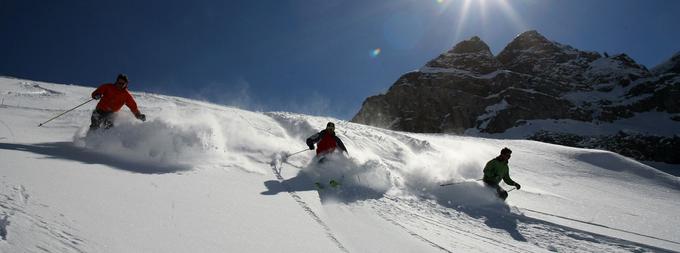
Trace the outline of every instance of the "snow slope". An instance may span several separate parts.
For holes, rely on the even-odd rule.
[[[88,99],[91,88],[0,77],[0,237],[0,252],[455,252],[680,252],[680,179],[611,152],[571,148],[530,141],[402,133],[332,119],[281,112],[254,112],[181,98],[142,93],[134,94],[148,122],[135,121],[126,108],[118,114],[115,129],[86,136],[93,102],[39,128],[37,124]],[[475,179],[480,178],[483,165],[505,146],[514,150],[510,166],[513,178],[522,184],[522,190],[513,190],[505,203],[499,201]],[[318,165],[309,151],[285,158],[289,154],[305,149],[304,140],[330,120],[336,122],[337,132],[349,149],[349,156],[335,154],[328,162]],[[332,178],[342,180],[341,188],[317,191],[312,183]],[[441,182],[462,182],[441,188]]]

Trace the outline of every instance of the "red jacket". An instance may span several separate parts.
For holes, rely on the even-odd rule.
[[[97,110],[108,112],[117,112],[125,105],[136,115],[141,114],[134,99],[127,89],[121,89],[112,84],[103,84],[92,93],[93,98],[97,95],[102,95],[101,99],[98,103],[96,107]]]
[[[332,152],[338,147],[343,151],[348,152],[345,146],[341,140],[336,136],[334,132],[330,132],[327,130],[323,130],[318,133],[309,137],[306,141],[307,145],[313,148],[313,144],[318,143],[316,148],[317,156],[323,154]]]

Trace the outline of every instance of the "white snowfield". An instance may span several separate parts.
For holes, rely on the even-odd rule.
[[[7,78],[0,79],[0,252],[552,252],[680,252],[680,179],[611,152],[571,148],[523,140],[500,140],[444,135],[427,135],[390,131],[334,119],[282,112],[260,113],[175,97],[143,93],[133,93],[148,121],[136,121],[126,107],[118,113],[115,128],[86,135],[94,101],[38,128],[38,124],[88,99],[93,88]],[[506,203],[496,199],[493,191],[474,180],[481,178],[483,165],[505,147],[512,149],[511,175],[523,188],[511,191]],[[324,127],[327,121],[336,122],[336,131],[349,150],[349,155],[336,154],[320,165],[315,162],[313,150],[288,157],[285,155],[306,149],[305,139]],[[327,183],[331,178],[342,182],[341,187],[317,190],[313,182]],[[448,186],[438,186],[448,182],[461,182]]]

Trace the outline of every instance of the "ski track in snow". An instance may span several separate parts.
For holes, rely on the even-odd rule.
[[[496,246],[506,252],[525,252],[526,249],[519,248],[487,236],[469,231],[469,228],[464,228],[448,224],[442,226],[447,222],[438,221],[412,210],[415,208],[411,207],[406,208],[399,205],[404,201],[396,198],[386,196],[385,199],[391,202],[383,201],[382,203],[375,205],[371,205],[375,210],[380,213],[381,217],[389,215],[405,222],[410,220],[409,225],[414,225],[412,221],[417,220],[444,229],[448,232],[453,233],[466,238],[466,240],[453,240],[457,243],[452,247],[462,246],[469,249],[475,249],[474,245],[470,245],[469,242],[474,241],[480,241],[487,244]],[[407,225],[399,224],[399,226],[411,232],[408,233],[418,234],[412,230],[414,229],[409,229]]]
[[[539,214],[553,217],[565,220],[572,221],[589,225],[616,231],[630,234],[648,238],[652,239],[666,242],[680,246],[680,243],[670,240],[653,236],[643,234],[622,229],[612,227],[591,222],[585,221],[580,220],[559,215],[543,212],[531,209],[523,208],[519,208],[522,210]]]
[[[504,231],[494,231],[481,222],[456,210],[425,201],[418,201],[386,196],[382,199],[366,203],[372,208],[383,218],[400,227],[416,237],[423,238],[417,231],[440,231],[436,233],[456,243],[450,245],[451,250],[428,239],[423,240],[450,253],[455,250],[463,249],[479,251],[479,245],[498,247],[498,251],[488,250],[488,252],[542,252],[546,250],[564,252],[644,252],[648,251],[659,252],[676,252],[668,250],[571,228],[564,226],[514,213],[498,214],[517,221],[518,230],[526,240],[525,242],[510,243],[506,240],[497,239],[507,236]],[[678,243],[658,238],[653,238],[673,243]],[[533,248],[529,248],[527,244],[533,244]]]
[[[402,229],[408,233],[409,235],[414,237],[419,240],[424,242],[433,247],[442,251],[451,253],[454,251],[451,251],[444,247],[420,235],[416,232],[408,228],[397,221],[393,219],[388,216],[383,212],[379,210],[374,209],[378,215],[378,216],[396,226]]]
[[[54,222],[54,217],[50,218],[46,218],[31,211],[38,207],[46,208],[46,205],[31,203],[26,188],[22,185],[11,187],[3,180],[0,184],[0,237],[4,242],[9,237],[13,236],[12,231],[17,230],[21,231],[17,236],[23,237],[19,240],[22,245],[16,245],[26,252],[33,252],[31,248],[39,250],[42,252],[77,252],[79,253],[88,252],[80,248],[86,242],[72,232],[74,229],[65,222]],[[28,239],[24,233],[29,230]]]
[[[336,237],[329,226],[322,220],[296,192],[291,190],[290,186],[285,182],[285,180],[280,173],[280,169],[279,171],[276,167],[277,166],[271,165],[272,171],[276,178],[284,187],[287,192],[292,198],[314,221],[320,225],[325,232],[327,237],[337,246],[340,251],[345,252],[349,252],[346,248]]]
[[[0,124],[1,122],[4,127],[5,127],[12,138],[13,139],[15,139],[15,135],[13,131],[4,121],[0,119]],[[5,138],[4,136],[3,138]]]

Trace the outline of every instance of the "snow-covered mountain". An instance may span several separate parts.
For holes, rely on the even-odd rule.
[[[652,70],[655,74],[660,75],[676,74],[680,73],[680,52],[674,54],[671,58],[653,68]]]
[[[680,157],[677,153],[680,143],[680,59],[677,55],[650,71],[625,54],[611,56],[580,50],[548,39],[534,30],[519,35],[495,57],[479,36],[461,42],[452,49],[427,63],[423,68],[403,75],[385,93],[367,98],[352,121],[394,130],[424,133],[451,133],[485,137],[531,139],[564,145],[611,150],[639,160],[680,164]]]
[[[611,152],[567,147],[526,140],[505,140],[399,132],[332,119],[281,112],[254,112],[176,97],[144,93],[134,93],[147,122],[135,121],[127,108],[119,113],[113,129],[93,135],[85,134],[94,103],[90,103],[42,126],[37,124],[89,99],[90,88],[0,77],[0,227],[0,252],[551,252],[680,252],[680,179]],[[510,164],[512,177],[524,186],[513,191],[506,202],[498,201],[492,191],[480,185],[481,167],[504,146],[515,150]],[[329,122],[336,122],[336,130],[349,149],[349,156],[338,155],[320,166],[314,162],[312,152],[303,152],[285,159],[286,155],[305,149],[304,139]],[[341,178],[341,188],[317,191],[312,182]],[[438,185],[444,182],[461,182],[444,188]]]

